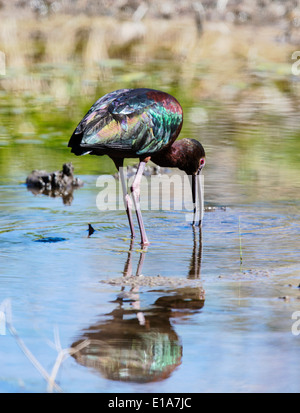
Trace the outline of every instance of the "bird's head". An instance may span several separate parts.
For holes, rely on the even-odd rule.
[[[201,143],[194,139],[183,138],[173,143],[170,147],[159,153],[151,155],[151,160],[161,166],[172,167],[176,167],[186,172],[190,178],[192,189],[192,195],[194,207],[194,216],[193,225],[196,221],[196,216],[200,226],[203,216],[204,206],[203,187],[200,174],[205,164],[205,152]]]
[[[177,167],[180,169],[185,171],[190,178],[192,193],[192,197],[194,209],[193,225],[195,225],[197,221],[201,227],[204,213],[204,189],[200,174],[205,164],[205,151],[201,143],[194,139],[182,139],[172,144],[174,153],[177,160]]]
[[[189,175],[197,174],[201,171],[205,164],[205,152],[203,147],[199,141],[192,139],[185,138],[177,141],[172,145],[176,152],[176,156],[178,164],[179,169],[183,170]]]

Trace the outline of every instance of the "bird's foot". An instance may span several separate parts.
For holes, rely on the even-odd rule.
[[[141,241],[141,245],[142,247],[146,247],[150,245],[150,242],[147,240],[143,240],[145,241]]]

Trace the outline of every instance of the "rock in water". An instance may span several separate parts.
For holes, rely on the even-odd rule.
[[[53,197],[62,196],[64,204],[70,204],[73,198],[73,190],[82,186],[83,186],[83,182],[77,177],[74,177],[74,169],[72,163],[64,163],[61,171],[56,171],[51,173],[41,170],[35,170],[28,176],[26,180],[26,184],[28,189],[35,194],[44,194]]]

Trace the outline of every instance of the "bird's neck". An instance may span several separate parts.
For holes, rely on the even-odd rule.
[[[186,171],[186,166],[187,160],[182,152],[180,141],[177,141],[167,148],[162,151],[151,156],[151,160],[158,165],[162,167],[178,168],[182,170]]]

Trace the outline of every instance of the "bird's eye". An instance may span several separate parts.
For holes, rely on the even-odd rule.
[[[202,158],[200,161],[200,166],[204,166],[205,164],[205,159]]]

